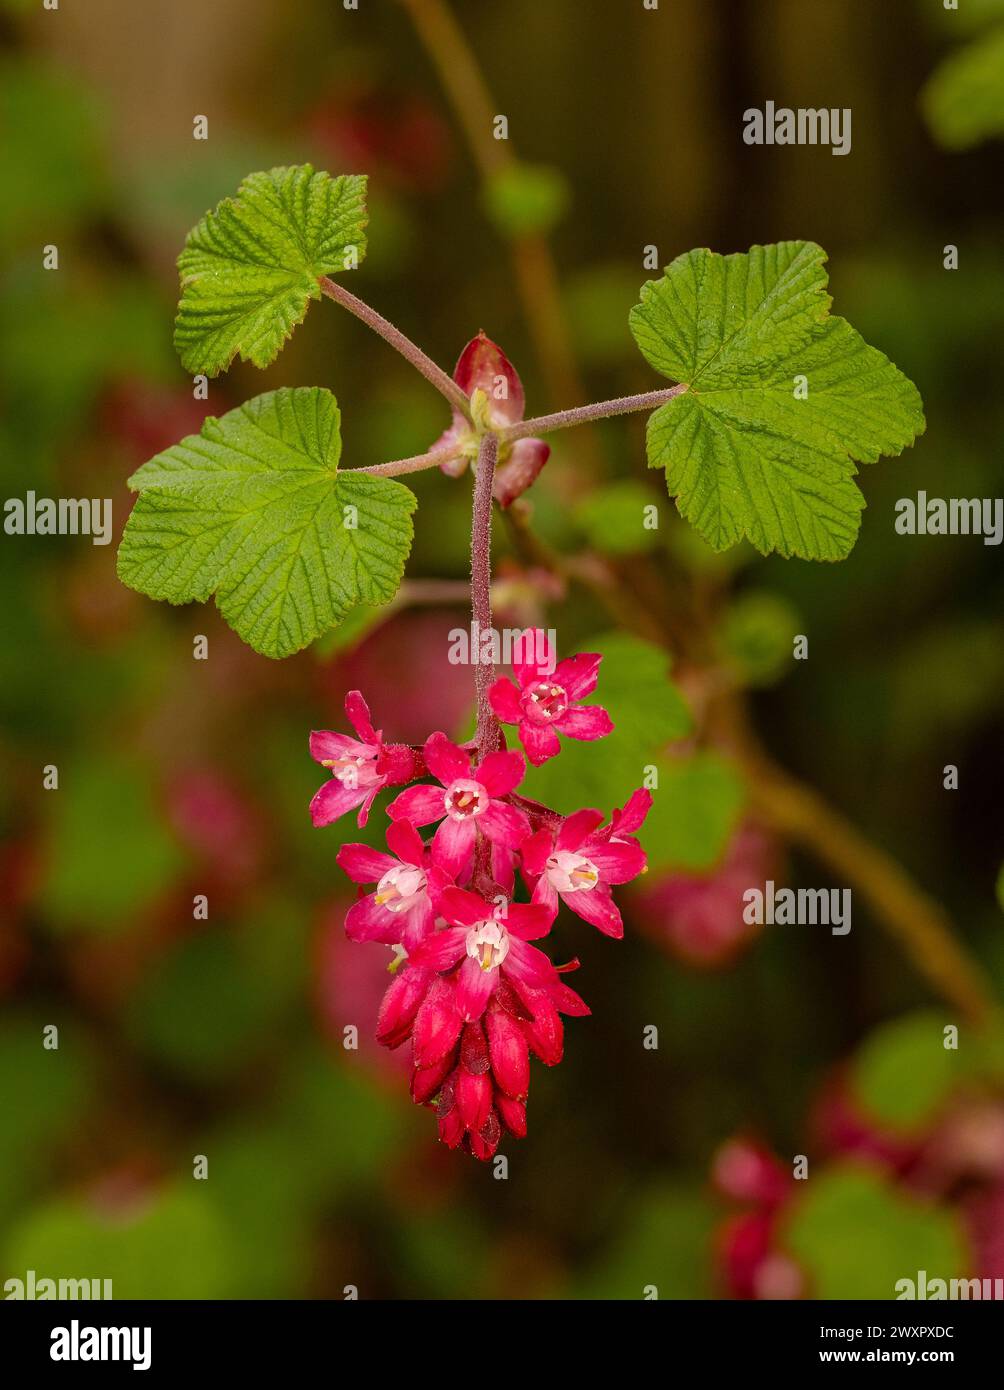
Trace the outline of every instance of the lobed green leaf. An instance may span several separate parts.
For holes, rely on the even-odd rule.
[[[263,368],[274,360],[292,331],[304,319],[309,301],[321,297],[317,278],[347,269],[347,261],[362,262],[366,247],[366,177],[361,175],[331,177],[307,164],[252,174],[241,183],[236,199],[225,199],[192,230],[178,259],[182,291],[175,327],[175,345],[186,371],[214,376],[228,367],[235,356]]]
[[[284,388],[257,397],[218,419],[208,418],[198,436],[189,436],[143,465],[129,481],[140,494],[124,533],[117,565],[122,581],[149,596],[175,603],[207,600],[214,592],[222,616],[247,643],[264,655],[281,658],[303,648],[359,603],[384,604],[396,593],[411,544],[414,495],[399,482],[363,474],[339,473],[340,417],[334,396],[322,388]]]
[[[647,439],[649,466],[662,468],[680,511],[717,551],[748,537],[760,552],[823,560],[843,559],[854,545],[865,500],[854,482],[855,464],[902,452],[925,427],[919,394],[907,378],[843,319],[830,316],[824,251],[811,242],[784,242],[729,257],[698,249],[674,260],[661,280],[645,284],[629,325],[642,352],[657,371],[689,388],[649,417]]]

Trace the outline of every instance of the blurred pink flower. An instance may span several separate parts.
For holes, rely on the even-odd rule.
[[[714,1242],[718,1272],[730,1297],[738,1299],[775,1300],[800,1298],[805,1291],[805,1276],[797,1263],[777,1245],[779,1218],[796,1185],[790,1171],[763,1143],[748,1136],[738,1135],[721,1146],[712,1160],[712,1179],[719,1192],[731,1199],[748,1205],[748,1209],[725,1218],[717,1229]]]
[[[242,789],[216,768],[204,766],[184,769],[171,777],[167,786],[168,815],[178,835],[214,876],[214,885],[230,892],[250,885],[263,868],[268,840],[266,821],[263,814]]]
[[[743,921],[743,892],[767,877],[773,847],[765,834],[756,826],[748,824],[736,831],[721,863],[709,873],[673,872],[646,883],[636,896],[638,923],[655,939],[669,947],[672,952],[697,965],[718,966],[730,963],[758,930]]]

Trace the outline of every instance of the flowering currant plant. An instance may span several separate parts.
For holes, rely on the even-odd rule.
[[[440,392],[452,412],[443,433],[425,452],[389,462],[341,469],[340,407],[321,387],[281,388],[256,397],[155,456],[129,479],[138,496],[119,549],[119,575],[127,585],[170,603],[215,600],[224,619],[256,652],[278,659],[304,648],[361,606],[388,603],[399,587],[410,548],[416,497],[399,478],[429,468],[472,481],[470,606],[478,631],[492,633],[491,534],[493,509],[510,509],[543,473],[553,432],[609,416],[646,412],[648,466],[661,470],[679,511],[715,550],[748,539],[760,552],[837,561],[853,547],[865,501],[855,482],[856,465],[901,452],[925,426],[914,385],[830,308],[824,252],[812,242],[789,241],[723,257],[702,248],[680,256],[642,290],[628,323],[643,357],[671,385],[527,419],[523,384],[504,352],[481,331],[464,346],[452,376],[333,276],[358,270],[366,251],[366,178],[328,175],[306,165],[255,173],[192,230],[179,259],[182,290],[174,337],[184,368],[208,379],[239,358],[264,369],[316,299],[328,297],[374,330]],[[434,1110],[442,1141],[488,1160],[505,1134],[525,1135],[531,1055],[552,1066],[563,1056],[563,1018],[590,1012],[564,978],[579,961],[557,963],[544,944],[560,910],[616,939],[625,933],[617,891],[647,869],[639,838],[654,800],[646,786],[624,786],[621,808],[583,806],[562,815],[524,789],[526,773],[613,733],[614,721],[593,695],[600,678],[600,654],[557,651],[541,628],[525,631],[508,676],[481,658],[474,663],[475,735],[461,744],[434,729],[420,746],[390,741],[359,690],[346,696],[347,731],[314,732],[309,752],[327,774],[309,807],[314,826],[325,827],[351,813],[365,827],[377,797],[388,790],[386,850],[343,843],[337,862],[360,891],[344,922],[350,940],[392,948],[391,977],[375,1026],[380,1043],[411,1048],[413,1100]]]

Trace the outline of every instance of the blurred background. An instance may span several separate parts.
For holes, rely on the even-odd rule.
[[[453,7],[491,95],[484,96],[438,0],[299,0],[61,0],[2,0],[0,82],[0,449],[6,497],[112,497],[117,540],[131,505],[125,479],[143,460],[252,395],[281,384],[328,385],[341,401],[347,467],[422,452],[447,424],[440,398],[358,322],[321,303],[267,373],[238,365],[198,402],[171,349],[177,254],[191,225],[251,171],[286,162],[370,175],[370,252],[352,287],[448,367],[479,327],[501,344],[524,378],[530,414],[658,386],[627,332],[649,245],[662,265],[696,244],[727,253],[781,238],[815,238],[828,249],[835,306],[920,386],[929,428],[913,450],[864,471],[867,508],[857,549],[838,567],[707,551],[646,472],[641,416],[557,436],[525,529],[498,525],[496,607],[503,619],[557,627],[566,652],[597,642],[610,654],[600,693],[620,726],[607,754],[539,773],[537,791],[557,801],[620,805],[650,760],[665,770],[644,886],[624,895],[627,938],[615,944],[570,918],[555,933],[594,1016],[569,1021],[562,1066],[533,1068],[527,1140],[506,1145],[508,1177],[435,1143],[435,1118],[409,1103],[406,1060],[371,1043],[387,951],[344,941],[348,889],[334,858],[353,821],[313,831],[306,808],[323,775],[306,752],[310,728],[344,728],[344,691],[362,687],[389,739],[462,732],[470,719],[469,671],[447,664],[445,632],[465,622],[469,482],[423,473],[409,579],[392,609],[362,611],[310,651],[276,664],[245,649],[210,607],[169,610],[117,582],[114,550],[80,537],[0,537],[0,1272],[113,1279],[116,1297],[304,1297],[551,1298],[890,1297],[899,1277],[1004,1274],[1004,1068],[993,1028],[979,1035],[913,966],[857,896],[851,934],[742,924],[740,894],[753,884],[848,885],[764,813],[733,754],[738,724],[943,904],[999,999],[1004,980],[1001,805],[1003,659],[1000,550],[971,537],[903,537],[892,529],[898,497],[990,497],[1000,490],[1004,3],[972,0],[950,14],[935,0],[661,0],[658,9],[567,0],[464,0]],[[853,153],[743,145],[742,111],[766,103],[853,108]],[[509,118],[505,150],[487,136],[483,110]],[[662,502],[657,532],[637,525],[644,502]],[[468,86],[459,113],[442,70]],[[58,245],[59,270],[42,270],[42,246]],[[809,635],[809,660],[791,660],[797,633]],[[950,1024],[962,1026],[958,1053],[940,1042]],[[792,1180],[794,1156],[805,1155],[810,1181]]]

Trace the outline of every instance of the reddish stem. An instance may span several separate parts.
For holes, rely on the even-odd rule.
[[[545,434],[555,430],[631,412],[653,410],[689,390],[685,383],[666,389],[599,402],[525,420],[510,427],[504,433],[504,438],[508,441]]]
[[[390,477],[436,467],[449,460],[457,457],[457,449],[454,444],[439,446],[420,455],[373,465],[363,466],[352,470],[353,473],[361,473],[377,476]]]
[[[490,432],[483,436],[480,443],[473,494],[471,548],[471,599],[473,624],[479,635],[492,629],[491,587],[491,530],[494,474],[498,455],[498,437]],[[476,741],[479,762],[489,753],[501,747],[501,729],[488,701],[488,691],[495,678],[494,663],[481,661],[482,650],[479,642],[474,665],[477,712]]]

